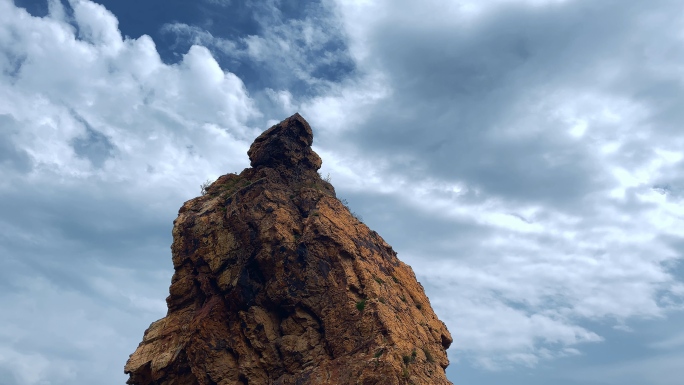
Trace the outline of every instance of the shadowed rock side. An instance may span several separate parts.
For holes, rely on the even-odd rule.
[[[437,318],[411,268],[399,260],[393,250],[378,234],[356,219],[336,197],[333,186],[318,176],[321,160],[311,147],[313,137],[308,122],[296,114],[259,135],[248,152],[252,166],[241,173],[224,175],[207,188],[206,194],[185,203],[174,223],[172,252],[175,271],[170,288],[167,317],[151,324],[137,349],[130,357],[125,367],[129,385],[202,385],[413,384],[450,384],[443,371],[449,363],[445,352],[453,340],[444,324]]]

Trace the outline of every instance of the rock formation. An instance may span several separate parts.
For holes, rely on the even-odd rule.
[[[311,148],[313,137],[310,126],[298,113],[260,134],[248,151],[252,167],[241,172],[222,176],[207,188],[205,194],[185,203],[174,221],[172,255],[175,272],[171,282],[167,316],[151,324],[137,349],[129,358],[124,371],[131,376],[127,383],[135,385],[246,385],[449,384],[444,371],[448,364],[446,350],[453,340],[444,324],[438,319],[411,268],[400,261],[391,247],[377,234],[352,215],[344,204],[337,199],[332,185],[318,175],[322,160]]]

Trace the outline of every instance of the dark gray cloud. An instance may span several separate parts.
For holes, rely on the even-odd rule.
[[[111,191],[117,191],[120,187],[112,185],[92,186],[83,187],[81,191],[50,186],[47,191],[31,188],[31,184],[18,182],[12,192],[4,192],[7,199],[0,201],[0,209],[5,215],[1,222],[9,229],[4,233],[31,234],[32,242],[27,243],[25,238],[7,237],[5,243],[14,248],[22,247],[33,254],[38,255],[48,252],[50,248],[60,247],[67,251],[62,256],[68,260],[55,260],[58,256],[51,257],[55,263],[66,264],[76,255],[83,255],[89,258],[98,258],[104,254],[109,261],[125,266],[144,265],[149,267],[154,266],[165,260],[151,259],[161,257],[151,255],[146,259],[141,259],[137,254],[129,254],[132,247],[144,249],[146,245],[152,249],[170,244],[171,225],[175,212],[169,212],[162,214],[151,211],[145,212],[134,202],[124,199]],[[182,202],[176,202],[179,207]]]
[[[171,216],[167,218],[148,212],[133,202],[122,200],[114,186],[95,186],[83,184],[76,190],[52,185],[47,178],[40,187],[16,179],[12,192],[4,191],[0,206],[1,220],[0,250],[4,267],[0,273],[1,288],[0,305],[3,309],[0,322],[7,327],[0,334],[0,372],[9,374],[2,378],[3,383],[21,385],[37,383],[35,379],[48,378],[55,384],[78,383],[121,383],[126,380],[121,370],[126,358],[136,343],[121,336],[140,335],[150,322],[161,316],[171,272],[169,253]],[[109,373],[104,381],[101,373]]]
[[[76,155],[89,160],[94,167],[101,168],[103,167],[105,161],[113,155],[114,147],[107,136],[94,129],[86,120],[75,112],[71,111],[75,119],[81,123],[82,123],[85,129],[85,135],[72,139],[72,145]]]
[[[467,258],[477,254],[480,239],[491,233],[492,229],[485,226],[477,226],[470,222],[454,220],[432,215],[397,197],[378,194],[372,194],[356,192],[347,192],[338,190],[338,198],[347,200],[351,211],[357,213],[370,228],[377,229],[383,229],[382,237],[399,252],[399,257],[404,259],[404,253],[410,253],[420,258],[432,260],[443,258]],[[459,244],[458,254],[453,253],[452,244]],[[397,218],[411,219],[397,222]]]
[[[598,88],[601,92],[657,106],[645,122],[637,122],[642,134],[680,123],[672,107],[680,98],[678,82],[660,83],[652,80],[656,57],[635,57],[631,50],[651,49],[677,20],[677,12],[668,11],[676,3],[662,2],[657,5],[634,2],[601,2],[573,1],[560,4],[532,7],[515,4],[498,7],[473,26],[463,27],[457,23],[419,21],[413,24],[396,23],[390,16],[374,30],[370,39],[371,49],[390,79],[394,92],[390,99],[348,137],[360,146],[362,152],[382,158],[410,154],[413,161],[437,176],[454,180],[466,180],[490,193],[523,201],[547,201],[576,208],[587,193],[606,186],[607,177],[591,150],[565,133],[562,122],[551,120],[550,111],[530,103],[540,103],[560,90],[571,89],[579,93]],[[625,146],[633,148],[620,154],[629,158],[620,161],[642,162],[650,156],[651,149],[643,145],[643,139],[625,137]],[[532,124],[534,132],[527,135],[509,135],[506,131]],[[621,87],[651,89],[649,96],[626,91]],[[652,18],[663,19],[656,30],[651,30]],[[660,121],[665,115],[677,118],[664,125]],[[606,71],[618,72],[613,79],[605,79]],[[670,102],[655,103],[659,98]]]

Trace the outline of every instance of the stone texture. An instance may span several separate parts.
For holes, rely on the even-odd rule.
[[[354,217],[336,197],[333,186],[318,176],[321,160],[311,148],[313,138],[310,126],[300,115],[296,114],[259,135],[248,152],[252,166],[238,174],[223,175],[207,188],[206,194],[184,203],[174,223],[172,253],[175,272],[171,282],[167,316],[151,324],[137,349],[130,357],[125,367],[129,385],[192,385],[425,384],[449,384],[444,371],[448,364],[446,349],[453,342],[449,332],[433,311],[422,287],[410,267],[399,260],[395,252],[378,234]]]

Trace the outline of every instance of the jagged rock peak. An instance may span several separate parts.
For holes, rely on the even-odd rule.
[[[167,299],[168,313],[145,331],[142,341],[124,367],[130,385],[450,385],[444,370],[449,363],[446,352],[452,341],[449,331],[437,317],[411,268],[400,260],[391,246],[350,212],[346,204],[337,199],[332,185],[316,173],[322,161],[311,149],[312,131],[304,119],[296,114],[262,133],[249,150],[252,166],[237,174],[224,174],[204,190],[204,194],[184,203],[173,226],[172,260],[174,271]]]
[[[266,130],[252,144],[248,152],[252,167],[266,166],[274,168],[281,165],[289,168],[294,167],[300,167],[318,170],[321,166],[321,159],[311,148],[313,141],[313,134],[310,125],[299,113],[295,114]]]

